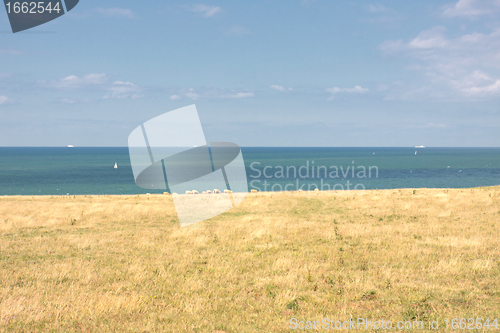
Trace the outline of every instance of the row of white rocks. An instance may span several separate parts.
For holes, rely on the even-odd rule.
[[[214,191],[209,190],[201,192],[203,193],[201,194],[220,194],[221,192],[220,190],[216,189],[212,190]],[[185,194],[198,194],[200,193],[196,190],[190,190],[192,191],[187,190],[186,192],[185,190]],[[224,193],[232,193],[232,191],[226,189],[225,188]],[[178,193],[173,193],[173,195],[178,195]]]

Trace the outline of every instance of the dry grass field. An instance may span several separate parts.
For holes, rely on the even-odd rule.
[[[500,318],[500,187],[468,189],[411,189],[329,193],[251,194],[237,207],[213,219],[180,229],[170,195],[108,196],[0,197],[0,331],[44,331],[77,332],[104,331],[138,332],[290,332],[290,320],[320,320],[325,317],[346,320],[358,317],[396,321],[456,318]]]

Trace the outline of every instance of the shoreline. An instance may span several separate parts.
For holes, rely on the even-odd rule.
[[[467,190],[479,190],[500,188],[500,184],[499,185],[471,187],[455,188],[400,188],[378,189],[361,189],[357,190],[353,189],[347,190],[316,190],[308,191],[304,190],[296,191],[267,191],[247,192],[249,195],[299,195],[312,194],[316,195],[323,194],[332,194],[355,193],[355,194],[362,193],[367,193],[389,191],[427,191],[444,190],[448,191]],[[196,195],[200,196],[207,195],[218,195],[216,194],[194,194],[176,193],[172,194],[167,192],[162,193],[148,193],[126,194],[18,194],[0,195],[0,198],[19,197],[126,197],[151,196],[166,197],[174,195]],[[230,192],[233,193],[244,193],[242,192]]]

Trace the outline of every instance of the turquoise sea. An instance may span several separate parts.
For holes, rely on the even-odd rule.
[[[241,147],[246,167],[249,187],[264,191],[279,191],[285,188],[289,190],[322,188],[351,189],[436,188],[456,188],[500,185],[500,148],[371,148],[257,147]],[[59,147],[0,147],[0,195],[55,195],[78,194],[130,194],[164,192],[143,189],[135,185],[127,147],[77,147],[73,148]],[[118,168],[113,168],[116,161]]]

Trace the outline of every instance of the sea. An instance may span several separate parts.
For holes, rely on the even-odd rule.
[[[310,190],[317,188],[321,190],[355,190],[417,188],[463,188],[493,186],[500,185],[500,148],[384,148],[358,147],[354,148],[332,147],[242,147],[241,151],[245,165],[249,189],[255,189],[259,191]],[[135,183],[127,147],[0,147],[0,195],[83,195],[162,193],[166,190],[155,190],[139,188]]]

